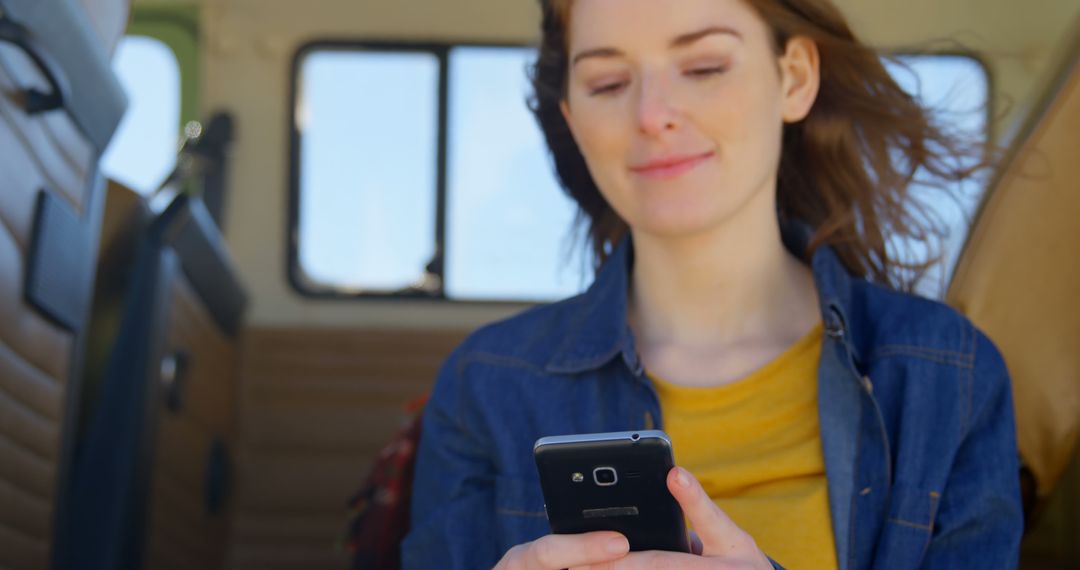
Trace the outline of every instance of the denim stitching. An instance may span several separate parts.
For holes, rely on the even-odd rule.
[[[974,366],[968,369],[968,393],[964,395],[962,413],[961,417],[963,421],[960,425],[964,437],[968,438],[968,432],[971,428],[971,415],[974,404],[973,400],[975,391],[975,372]],[[978,346],[978,336],[973,325],[968,327],[971,334],[971,358],[973,363],[975,358],[975,351]]]
[[[856,495],[852,495],[850,499],[851,511],[849,518],[849,527],[848,532],[849,536],[848,545],[848,551],[846,555],[848,559],[847,569],[855,568],[856,557],[855,540],[856,517],[857,507]],[[861,446],[862,431],[861,426],[856,432],[856,440],[855,445],[856,450],[855,465],[858,465]],[[862,423],[860,418],[860,424]]]
[[[458,364],[458,373],[462,375],[464,366],[473,363],[477,363],[527,370],[534,373],[540,374],[544,374],[543,370],[539,367],[527,361],[518,358],[490,353],[482,352],[473,352],[464,356]]]
[[[931,500],[928,503],[928,515],[929,531],[932,536],[936,510],[935,505],[941,495],[936,492],[930,492],[929,495]],[[932,538],[928,537],[923,546],[919,559],[920,565],[923,559],[924,560]]]
[[[919,351],[909,347],[893,346],[885,349],[876,351],[868,360],[872,362],[888,357],[897,356],[908,356],[918,358],[939,364],[955,366],[959,368],[969,369],[973,368],[973,363],[964,361],[954,360],[934,355],[919,352]]]
[[[922,353],[934,354],[944,356],[952,356],[964,360],[973,360],[974,356],[972,350],[961,352],[915,345],[905,344],[886,344],[880,346],[879,349],[887,349],[894,348],[907,349]],[[967,335],[964,335],[965,345]]]
[[[932,527],[935,517],[935,506],[939,499],[940,495],[934,491],[929,493],[930,500],[928,501],[927,520]]]
[[[917,346],[895,344],[893,345],[882,345],[875,350],[873,354],[891,354],[896,353],[908,355],[918,355],[930,358],[936,358],[955,361],[959,364],[973,364],[974,360],[972,353],[935,350]]]
[[[930,532],[933,530],[931,525],[927,525],[914,523],[898,518],[890,517],[888,520],[889,522],[903,526],[925,531]]]

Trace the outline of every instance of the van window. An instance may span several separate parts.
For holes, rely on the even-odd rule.
[[[448,298],[479,300],[551,300],[571,296],[584,288],[588,271],[581,241],[571,232],[577,205],[558,187],[540,129],[524,103],[529,90],[524,69],[535,57],[533,49],[462,47],[451,50],[449,61],[449,91],[446,288]]]
[[[895,61],[886,60],[886,66],[902,88],[914,95],[925,105],[929,106],[945,128],[976,139],[987,137],[990,110],[988,77],[985,67],[974,58],[961,55],[911,55],[897,57]],[[941,262],[932,267],[921,281],[916,284],[916,292],[933,299],[942,299],[987,183],[990,172],[981,172],[978,176],[952,186],[953,196],[946,195],[938,189],[916,182],[911,189],[915,197],[925,203],[936,220],[948,233],[942,244]],[[890,246],[906,259],[921,259],[927,257],[926,245],[895,240]],[[916,181],[929,181],[928,174],[921,172],[916,174]]]
[[[556,183],[542,135],[525,103],[529,92],[526,71],[536,52],[526,47],[461,45],[414,46],[315,44],[302,48],[294,70],[294,113],[291,268],[292,284],[303,293],[324,296],[411,295],[461,301],[549,301],[575,294],[588,285],[592,272],[585,239],[573,225],[577,209]],[[902,56],[886,63],[903,87],[935,107],[954,127],[985,134],[988,86],[985,71],[976,60],[962,56]],[[977,181],[966,186],[960,203],[945,199],[930,191],[923,192],[943,223],[955,229],[948,243],[947,262],[921,284],[923,294],[938,296],[967,230],[967,221],[983,188]],[[910,255],[925,253],[919,245],[896,242],[891,246]]]
[[[179,139],[181,83],[180,67],[173,51],[164,43],[156,38],[135,35],[122,38],[113,60],[113,68],[129,99],[128,109],[102,159],[103,174],[143,194],[151,192],[165,179],[174,167]]]
[[[295,113],[298,144],[299,191],[298,250],[302,282],[313,289],[330,289],[343,292],[396,291],[420,283],[435,252],[436,167],[439,126],[439,59],[430,53],[415,52],[323,50],[310,53],[301,63]]]

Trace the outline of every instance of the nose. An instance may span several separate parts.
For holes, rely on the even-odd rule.
[[[668,131],[676,129],[681,119],[672,96],[673,95],[667,80],[660,74],[653,74],[642,78],[637,113],[638,126],[642,133],[651,136],[658,136]]]

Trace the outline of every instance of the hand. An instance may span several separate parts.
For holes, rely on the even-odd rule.
[[[547,535],[535,541],[515,546],[500,561],[493,570],[559,570],[567,568],[588,567],[608,568],[604,565],[625,557],[629,550],[629,544],[624,536],[616,532],[603,531],[579,534],[561,535]]]
[[[668,488],[681,506],[696,534],[692,539],[692,554],[657,551],[635,552],[612,561],[591,562],[580,566],[590,570],[615,570],[678,569],[699,570],[739,569],[772,570],[772,564],[760,550],[750,535],[738,527],[712,500],[693,476],[684,469],[676,467],[669,472],[667,480]]]

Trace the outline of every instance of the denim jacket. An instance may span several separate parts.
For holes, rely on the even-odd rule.
[[[819,418],[832,524],[840,569],[1013,568],[1017,565],[1022,522],[1012,398],[1006,366],[993,344],[965,318],[943,304],[890,290],[847,274],[833,250],[822,246],[810,259],[825,329],[818,375]],[[478,330],[453,352],[442,368],[424,415],[416,468],[410,532],[401,546],[405,569],[490,569],[510,547],[550,533],[532,452],[536,438],[554,435],[663,427],[658,398],[641,365],[625,318],[632,248],[628,238],[617,247],[587,292],[562,302],[541,306]],[[778,562],[798,569],[798,560]]]

